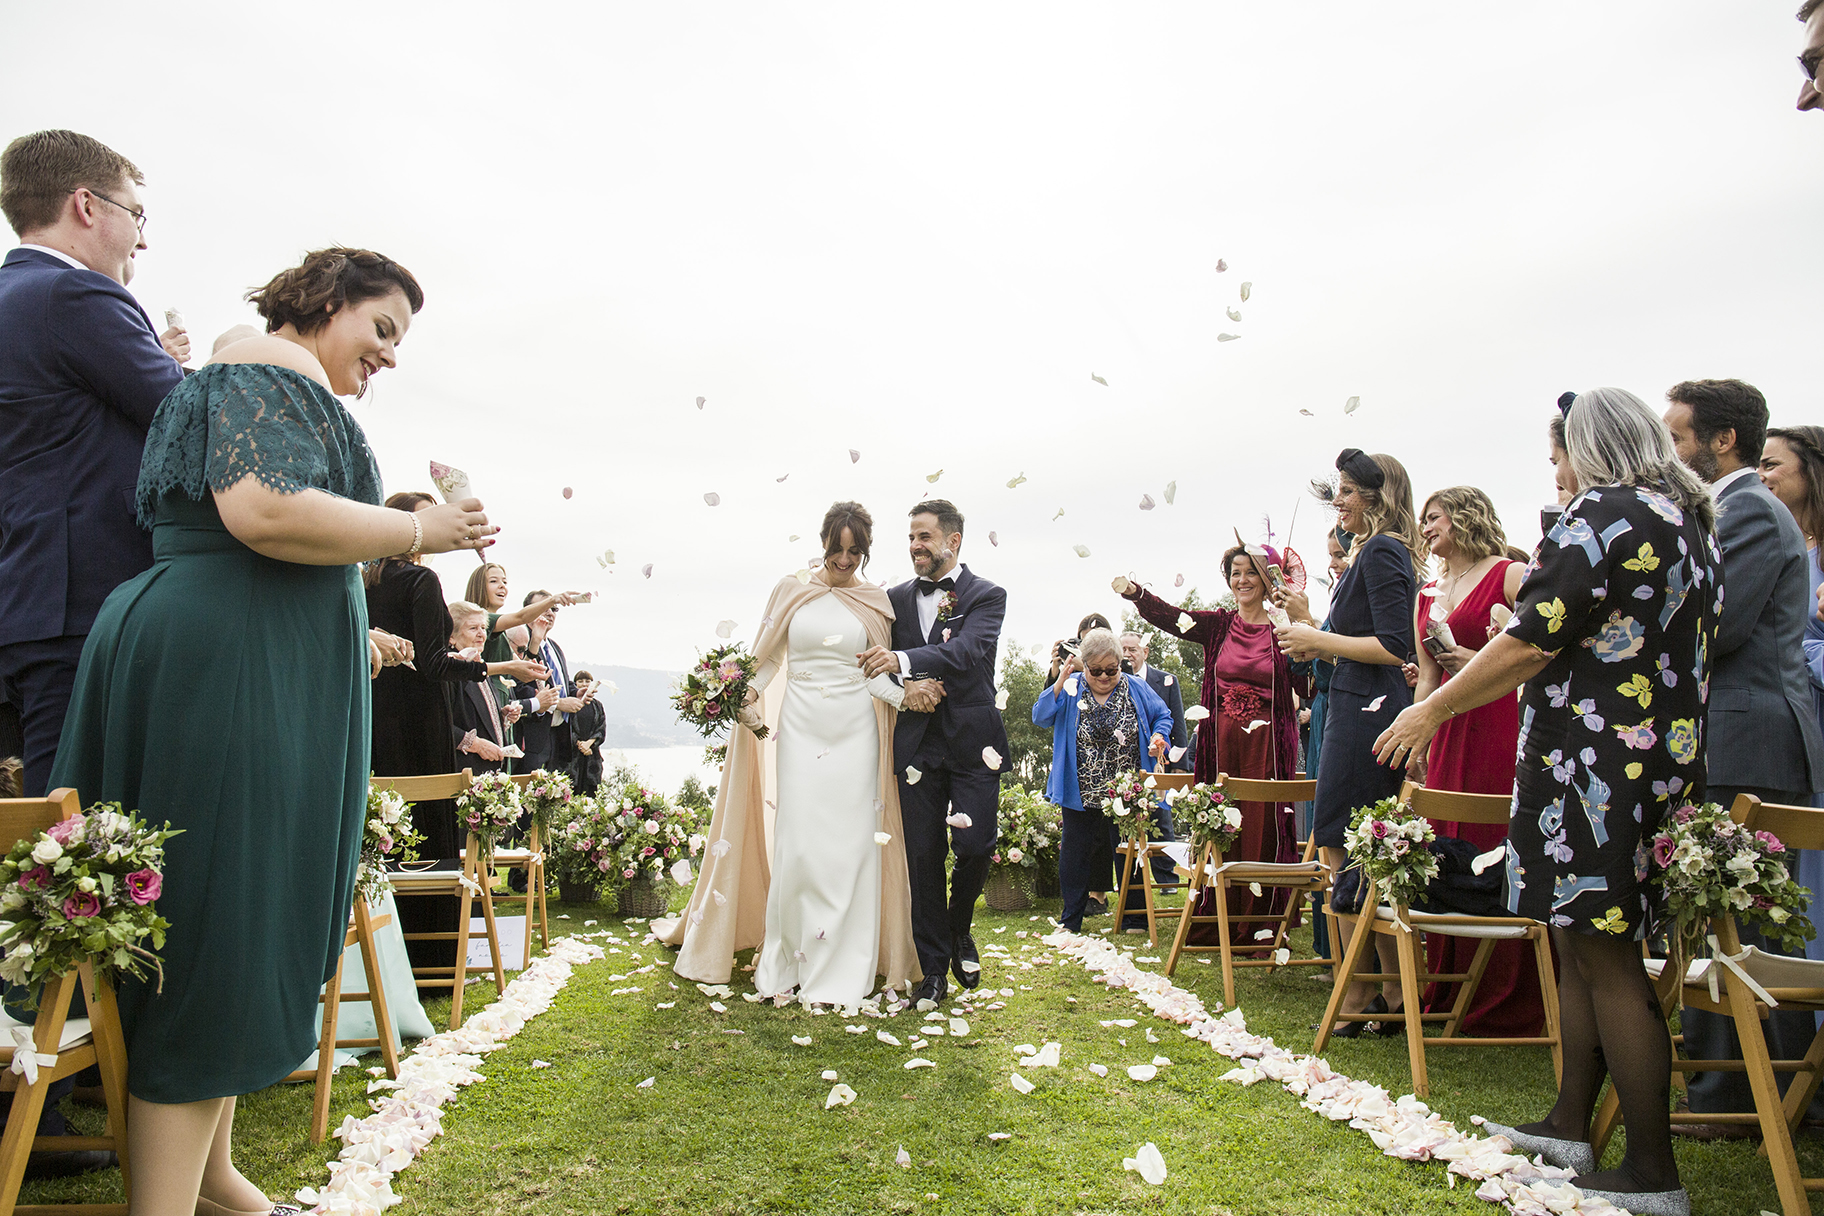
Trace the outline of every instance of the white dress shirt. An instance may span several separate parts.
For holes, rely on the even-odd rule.
[[[1742,478],[1756,475],[1756,469],[1752,466],[1745,466],[1721,477],[1711,484],[1713,495],[1720,496],[1725,487]]]
[[[942,588],[927,595],[915,586],[914,601],[920,627],[920,637],[928,639],[937,621],[937,616],[945,593]],[[909,660],[905,652],[895,652],[902,678],[911,676]],[[938,581],[945,577],[953,578],[960,569],[960,565],[932,580]]]
[[[45,246],[31,243],[23,243],[17,248],[33,250],[51,255],[65,262],[75,269],[83,270],[92,269],[65,252]]]

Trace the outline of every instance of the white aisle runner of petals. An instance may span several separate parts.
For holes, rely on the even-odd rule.
[[[338,1158],[329,1164],[330,1180],[321,1189],[303,1188],[296,1195],[313,1213],[340,1216],[374,1216],[403,1200],[390,1187],[392,1177],[408,1166],[442,1130],[441,1110],[462,1088],[485,1079],[477,1069],[483,1054],[501,1047],[550,1006],[569,980],[573,967],[606,957],[602,948],[572,936],[553,940],[548,951],[509,984],[497,1000],[456,1029],[422,1040],[412,1054],[401,1062],[397,1081],[383,1077],[370,1083],[367,1092],[393,1091],[373,1103],[374,1113],[359,1121],[350,1115],[333,1134],[344,1142]]]
[[[1477,1198],[1506,1205],[1518,1216],[1560,1216],[1567,1213],[1613,1214],[1623,1211],[1603,1199],[1585,1196],[1567,1180],[1574,1171],[1536,1163],[1514,1153],[1506,1137],[1465,1134],[1410,1094],[1393,1101],[1386,1089],[1336,1073],[1320,1057],[1296,1054],[1248,1031],[1240,1008],[1214,1018],[1195,994],[1173,985],[1167,977],[1137,968],[1132,957],[1104,939],[1061,931],[1044,938],[1045,944],[1080,962],[1101,984],[1130,992],[1160,1018],[1179,1024],[1185,1037],[1207,1043],[1216,1053],[1242,1063],[1218,1079],[1248,1086],[1263,1079],[1281,1083],[1307,1109],[1366,1133],[1385,1154],[1407,1161],[1446,1161],[1452,1186],[1459,1175],[1479,1182]]]

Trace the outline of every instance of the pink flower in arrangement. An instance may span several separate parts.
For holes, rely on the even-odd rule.
[[[597,860],[598,869],[605,874],[610,868],[610,860],[605,857]]]
[[[50,871],[45,866],[38,866],[21,873],[19,880],[19,887],[28,890],[40,890],[49,885]]]
[[[71,920],[94,917],[101,912],[101,904],[99,899],[94,893],[77,892],[66,899],[62,909],[65,917]]]
[[[1681,824],[1690,822],[1696,816],[1696,808],[1689,804],[1685,804],[1676,811],[1673,817],[1674,821]]]
[[[634,878],[636,871],[632,868],[628,868],[623,871],[623,877],[629,879]]]
[[[1773,906],[1773,901],[1765,895],[1757,895],[1753,897],[1753,907],[1757,910],[1765,910]]]
[[[1653,846],[1653,857],[1656,864],[1662,868],[1669,866],[1677,846],[1669,834],[1661,834],[1655,838]]]
[[[1378,840],[1386,837],[1389,829],[1387,824],[1382,821],[1374,820],[1371,825],[1371,835]]]
[[[50,828],[47,834],[61,845],[68,845],[71,839],[81,830],[85,823],[85,817],[79,814],[66,819],[61,820]]]
[[[649,846],[642,849],[642,856],[651,856],[655,854],[657,850],[654,848]]]
[[[718,716],[720,712],[720,706],[718,702],[711,701],[706,704],[705,709],[706,714],[711,717]]]
[[[1779,839],[1770,833],[1763,830],[1754,833],[1755,839],[1765,847],[1769,853],[1777,855],[1785,853],[1785,847]]]
[[[126,880],[129,896],[135,904],[144,905],[156,900],[162,892],[162,874],[149,868],[129,873]],[[384,847],[390,852],[390,842]]]

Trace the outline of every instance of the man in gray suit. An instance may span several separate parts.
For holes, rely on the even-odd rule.
[[[1727,807],[1744,791],[1769,802],[1808,806],[1824,775],[1824,747],[1812,709],[1802,639],[1811,610],[1805,537],[1790,513],[1764,486],[1756,473],[1770,416],[1763,395],[1739,379],[1683,382],[1671,388],[1665,418],[1680,458],[1712,487],[1718,500],[1717,535],[1723,554],[1723,605],[1715,644],[1705,735],[1708,800]],[[1754,1107],[1744,1073],[1695,1073],[1688,1086],[1693,1112],[1749,1111]],[[1686,1009],[1682,1021],[1690,1054],[1705,1058],[1741,1058],[1730,1019]],[[1816,1029],[1810,1013],[1775,1013],[1767,1025],[1768,1045],[1776,1060],[1804,1057]],[[1722,1125],[1685,1125],[1678,1130],[1714,1136],[1735,1129]]]

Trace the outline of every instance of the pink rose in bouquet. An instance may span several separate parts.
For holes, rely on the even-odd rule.
[[[136,904],[143,906],[157,899],[162,891],[162,876],[160,872],[148,869],[143,869],[131,873],[127,876],[126,881],[129,898]]]
[[[72,920],[90,918],[99,914],[101,910],[101,902],[95,894],[86,892],[77,892],[66,898],[62,909],[65,917]]]
[[[50,879],[50,871],[45,867],[41,865],[24,872],[20,875],[19,882],[20,887],[27,890],[40,890],[48,886]]]
[[[79,814],[57,822],[48,830],[47,834],[61,845],[68,846],[85,825],[85,817]]]

